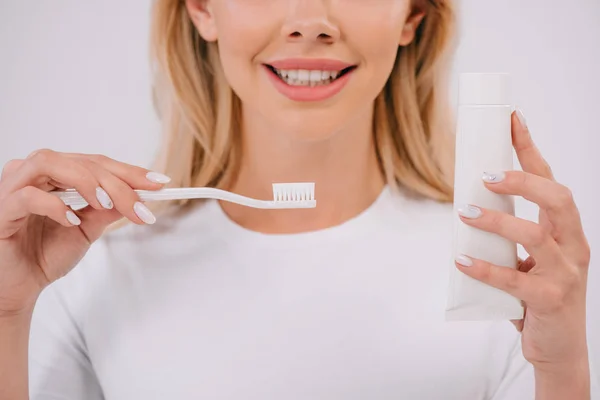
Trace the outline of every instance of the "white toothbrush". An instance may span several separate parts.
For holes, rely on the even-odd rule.
[[[141,201],[147,202],[150,201],[196,199],[216,199],[235,203],[249,207],[263,209],[287,209],[316,208],[315,191],[315,183],[280,183],[278,184],[273,184],[273,200],[262,200],[251,198],[219,189],[203,187],[199,188],[168,188],[156,191],[140,190],[135,190]],[[51,193],[59,197],[67,206],[76,207],[84,207],[88,205],[85,199],[74,189],[69,189],[65,191],[52,191]]]

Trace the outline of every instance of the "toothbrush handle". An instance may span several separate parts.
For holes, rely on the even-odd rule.
[[[168,188],[156,191],[140,190],[135,190],[141,201],[147,202],[152,201],[163,201],[193,199],[205,199],[209,198],[231,202],[254,208],[263,209],[285,209],[308,208],[313,208],[317,205],[315,200],[294,201],[274,201],[260,200],[251,198],[219,189],[211,188]],[[79,193],[72,189],[65,191],[53,191],[51,193],[59,197],[67,206],[76,207],[84,207],[89,205]]]
[[[156,191],[140,190],[135,190],[141,201],[147,202],[150,201],[161,201],[176,200],[195,199],[212,198],[220,193],[228,193],[222,190],[211,188],[167,188]],[[233,194],[229,193],[227,194],[231,195]]]
[[[152,201],[166,201],[173,200],[196,199],[220,197],[225,197],[229,198],[236,197],[242,197],[219,189],[209,188],[166,188],[157,191],[141,190],[134,190],[138,195],[141,201],[147,202]],[[84,206],[88,204],[84,198],[74,189],[70,189],[65,191],[56,191],[50,192],[62,200],[67,206]]]

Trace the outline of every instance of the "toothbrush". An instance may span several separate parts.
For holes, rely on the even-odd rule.
[[[272,185],[273,191],[273,200],[261,200],[247,197],[220,189],[203,187],[199,188],[167,188],[157,191],[139,190],[135,190],[142,202],[153,201],[178,200],[189,199],[216,199],[235,203],[249,207],[263,209],[289,209],[312,208],[316,208],[315,191],[315,183],[279,183]],[[70,189],[63,191],[52,191],[51,193],[59,197],[67,206],[74,207],[84,207],[88,205],[85,199],[74,189]]]

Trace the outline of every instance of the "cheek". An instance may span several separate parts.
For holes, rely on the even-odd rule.
[[[253,80],[252,73],[252,68],[257,68],[251,62],[260,49],[258,45],[261,37],[257,35],[253,36],[246,30],[233,27],[225,34],[219,36],[218,46],[223,72],[228,82],[234,91],[242,98],[246,97]]]
[[[348,8],[344,10],[342,31],[347,33],[347,41],[356,53],[360,55],[365,66],[370,72],[389,74],[395,61],[400,39],[408,9],[406,3],[401,1],[379,0],[376,5],[371,4],[368,12],[362,9],[363,5],[356,7],[350,13]]]
[[[387,26],[378,25],[375,25],[365,30],[363,34],[355,37],[354,42],[359,51],[362,56],[367,67],[371,69],[382,69],[387,70],[394,62],[399,46],[397,38],[399,34],[397,30]]]
[[[241,4],[242,0],[226,0],[219,4],[217,12],[218,45],[223,69],[228,81],[236,92],[243,92],[245,86],[251,85],[253,72],[257,67],[259,62],[256,58],[268,45],[271,38],[274,24],[268,14],[258,12],[265,7],[259,7],[261,0],[244,0],[247,2],[245,6]]]
[[[263,49],[271,41],[281,13],[280,6],[273,6],[271,0],[219,0],[214,11],[218,32],[218,39],[224,50],[235,54],[239,54],[239,58],[251,59]],[[283,3],[281,0],[276,3]]]
[[[362,93],[371,100],[375,99],[387,81],[394,66],[398,50],[398,43],[395,39],[398,31],[394,26],[378,24],[372,24],[374,25],[364,30],[363,34],[353,38],[352,43],[362,57],[363,78],[358,82],[361,86],[357,91]]]

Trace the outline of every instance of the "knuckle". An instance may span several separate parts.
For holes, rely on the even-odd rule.
[[[27,157],[28,159],[41,158],[47,157],[54,153],[51,149],[45,148],[41,148],[43,149],[39,149],[33,152]]]
[[[493,211],[488,211],[489,215],[488,220],[489,225],[493,227],[502,228],[505,224],[505,218],[503,214],[499,212]]]
[[[26,186],[19,191],[19,200],[22,202],[26,204],[30,204],[32,200],[36,195],[37,194],[37,190],[35,187],[31,186]]]
[[[550,237],[549,234],[545,229],[540,226],[536,226],[530,230],[527,246],[536,247],[542,246],[545,242],[546,244]]]
[[[569,188],[561,185],[560,189],[554,199],[553,206],[557,209],[563,208],[568,206],[574,203],[574,200],[572,192]]]
[[[505,287],[510,290],[514,290],[520,288],[521,282],[520,276],[518,271],[516,270],[508,270],[505,277],[504,282]]]
[[[74,178],[77,185],[79,185],[84,186],[84,187],[89,185],[90,178],[90,174],[88,172],[85,168],[80,168],[73,174],[73,178]]]
[[[579,286],[581,282],[581,276],[577,269],[571,266],[573,268],[569,268],[563,277],[562,282],[564,289],[565,293],[569,293],[575,288]]]
[[[492,282],[494,278],[489,264],[486,264],[479,269],[479,274],[478,278],[483,282],[488,283]]]
[[[575,203],[575,201],[573,198],[573,192],[567,187],[559,184],[559,188],[556,193],[550,201],[549,209],[554,210],[559,210],[564,208],[569,207]]]
[[[131,170],[132,172],[141,176],[145,177],[146,175],[149,171],[148,169],[138,166],[132,165],[127,165]]]
[[[523,185],[524,177],[524,173],[521,171],[512,170],[514,171],[505,171],[505,177],[501,184],[505,189],[512,192],[519,189]]]
[[[84,158],[77,161],[80,165],[86,169],[86,171],[91,171],[95,169],[95,165],[93,161],[94,160]]]
[[[96,196],[96,188],[100,186],[97,182],[93,176],[83,171],[78,176],[76,185],[81,188],[84,192],[89,191],[89,195]]]
[[[58,212],[63,213],[67,211],[67,207],[64,201],[62,200],[57,196],[52,196],[49,200],[50,207]]]
[[[583,268],[588,268],[591,261],[591,249],[590,244],[586,242],[583,249],[581,253],[581,258],[580,263]]]
[[[2,175],[3,177],[11,173],[17,169],[23,162],[22,160],[14,159],[13,160],[9,160],[3,167],[2,171]]]
[[[41,149],[32,153],[28,156],[27,160],[35,165],[40,166],[50,162],[54,154],[53,150],[47,149]]]
[[[553,172],[551,167],[549,163],[545,160],[544,159],[544,164],[542,168],[542,170],[543,176],[550,177],[554,176],[553,175]]]
[[[131,187],[125,183],[121,181],[114,181],[114,187],[112,191],[117,199],[119,199],[124,203],[131,205],[138,201],[139,197],[135,191]]]
[[[89,161],[100,164],[105,163],[107,160],[108,162],[108,157],[104,155],[100,154],[92,154],[87,157],[87,158]]]
[[[542,289],[542,293],[543,299],[545,305],[549,311],[553,311],[561,309],[565,305],[565,301],[567,296],[567,289],[562,285],[555,284],[551,284],[546,286]]]
[[[514,171],[515,181],[515,185],[519,187],[526,187],[530,182],[530,177],[527,173],[520,171]]]
[[[73,172],[73,176],[76,182],[75,183],[83,187],[87,187],[89,186],[96,185],[96,180],[94,174],[92,173],[93,169],[93,165],[88,161],[78,161],[74,163],[73,162],[72,166],[74,170]]]

